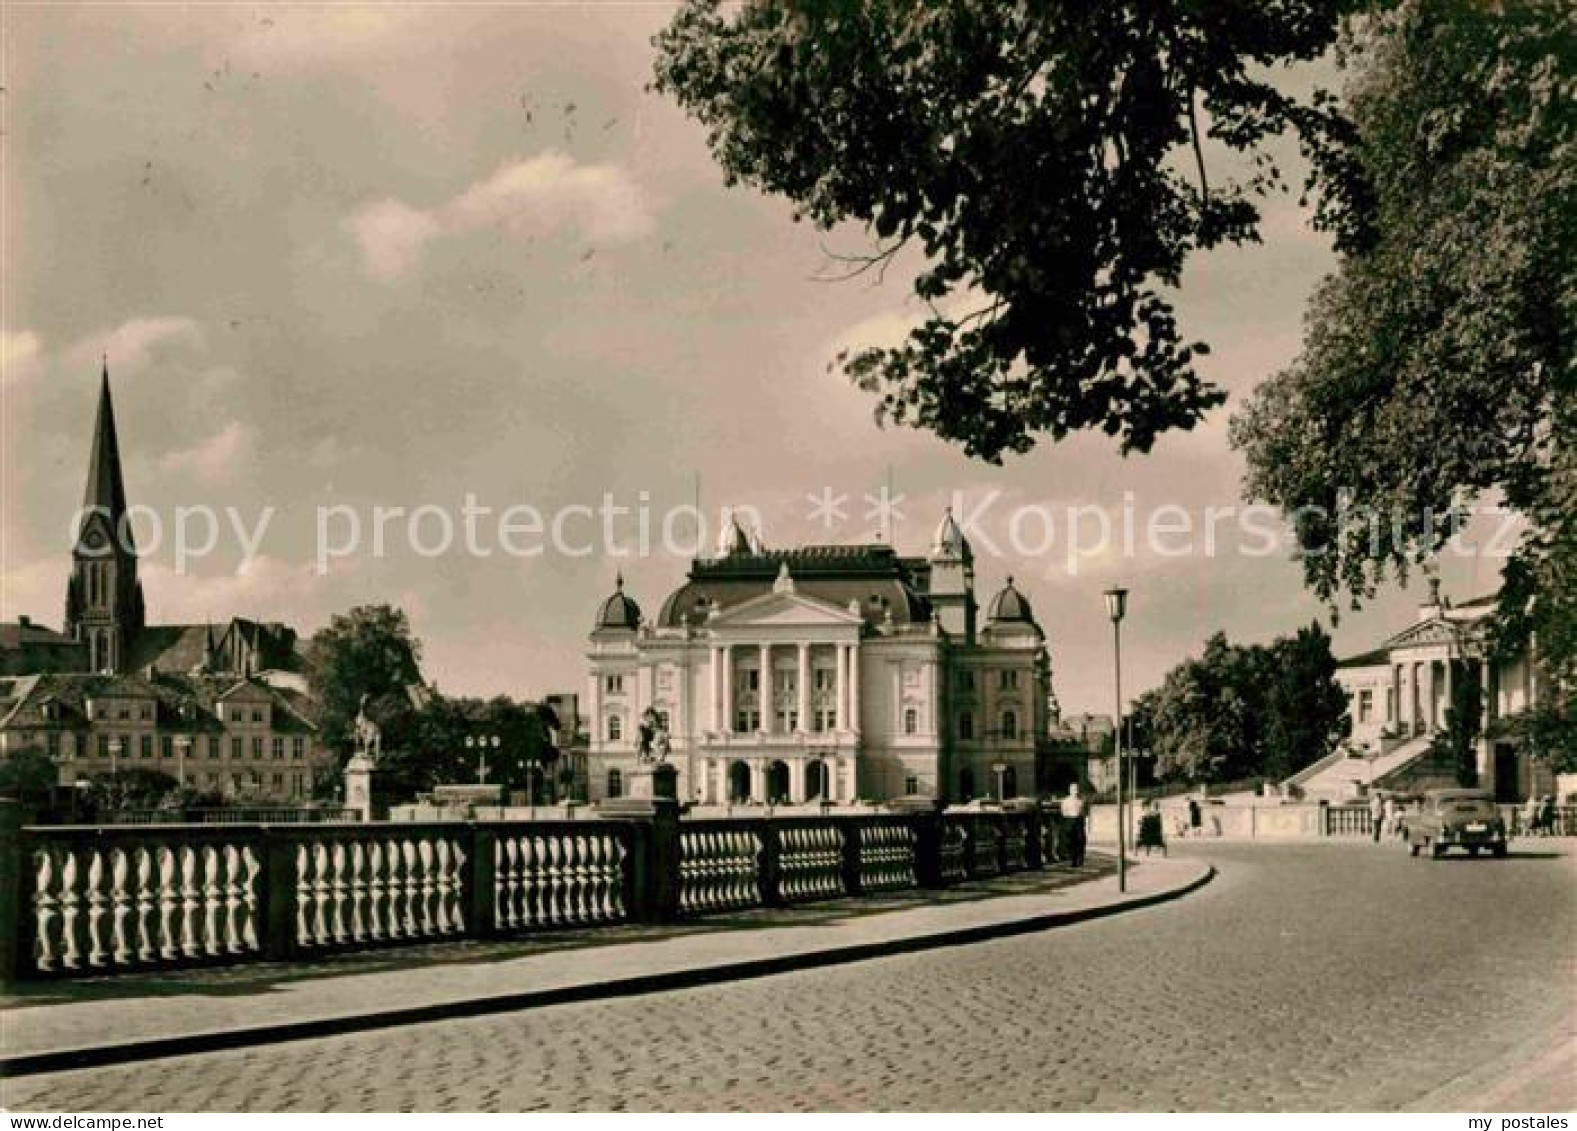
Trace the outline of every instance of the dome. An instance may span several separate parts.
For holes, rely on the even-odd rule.
[[[948,506],[934,536],[931,557],[936,559],[971,561],[972,557],[971,547],[953,516],[952,508]]]
[[[1005,586],[993,599],[988,609],[988,620],[995,622],[1034,622],[1034,615],[1029,600],[1014,587],[1013,579],[1009,577]]]
[[[622,572],[616,578],[616,590],[600,606],[594,629],[623,629],[634,630],[639,627],[641,620],[641,611],[638,604],[631,598],[625,594]]]

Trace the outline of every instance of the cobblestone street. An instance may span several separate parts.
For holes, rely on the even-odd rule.
[[[1577,867],[1570,850],[1532,841],[1508,861],[1414,860],[1392,845],[1207,846],[1196,851],[1221,869],[1217,881],[1179,902],[1095,922],[1004,940],[685,991],[4,1082],[6,1107],[74,1111],[247,1110],[810,1109],[1392,1109],[1423,1102],[1442,1088],[1472,1089],[1475,1073],[1495,1078],[1542,1057],[1571,1107],[1570,1059],[1550,1061],[1548,1050],[1572,1052]]]

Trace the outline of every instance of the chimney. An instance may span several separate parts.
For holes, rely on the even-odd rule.
[[[23,614],[19,614],[18,621],[20,628],[29,628],[32,624],[30,616]]]
[[[1427,601],[1419,606],[1417,621],[1420,623],[1436,619],[1444,615],[1446,605],[1441,592],[1441,580],[1437,577],[1429,577],[1429,596]]]

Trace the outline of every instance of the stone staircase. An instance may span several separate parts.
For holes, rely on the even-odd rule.
[[[1300,787],[1307,799],[1337,802],[1358,798],[1367,787],[1401,771],[1428,754],[1431,736],[1419,735],[1372,759],[1365,757],[1350,757],[1340,750],[1294,776],[1289,782]]]

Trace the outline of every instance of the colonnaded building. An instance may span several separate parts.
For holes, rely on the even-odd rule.
[[[1539,667],[1526,650],[1496,658],[1488,648],[1488,627],[1498,599],[1494,593],[1455,605],[1442,594],[1438,580],[1432,580],[1428,600],[1419,606],[1416,621],[1372,650],[1340,660],[1335,676],[1349,697],[1350,739],[1344,747],[1290,779],[1309,796],[1336,799],[1358,795],[1366,787],[1404,790],[1455,785],[1455,768],[1431,756],[1432,741],[1445,727],[1458,682],[1471,680],[1478,688],[1480,723],[1476,755],[1478,784],[1508,802],[1554,790],[1549,764],[1534,758],[1519,740],[1500,733],[1495,723],[1535,707],[1545,696]]]
[[[590,799],[619,796],[637,762],[640,719],[651,708],[669,731],[681,798],[701,804],[848,802],[912,796],[952,801],[1033,791],[1044,776],[1051,669],[1044,636],[1027,598],[1009,578],[986,606],[984,624],[978,626],[973,550],[949,511],[937,529],[929,557],[903,557],[885,543],[765,549],[734,520],[724,523],[716,557],[694,559],[687,580],[668,596],[655,619],[647,619],[620,579],[598,610],[589,648]]]

